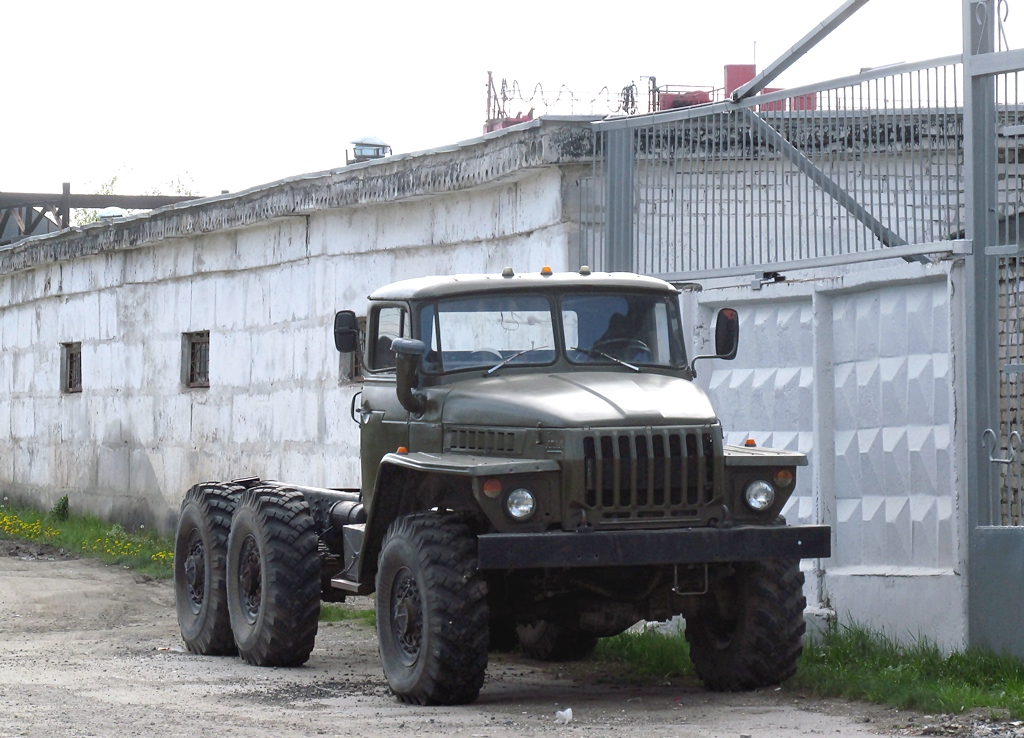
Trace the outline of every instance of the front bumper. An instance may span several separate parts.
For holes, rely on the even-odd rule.
[[[478,567],[485,570],[690,564],[749,561],[768,559],[800,559],[831,556],[831,532],[829,526],[790,526],[715,528],[708,527],[679,529],[528,533],[492,533],[478,536]]]

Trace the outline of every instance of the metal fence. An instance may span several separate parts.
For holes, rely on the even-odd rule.
[[[882,69],[820,85],[758,95],[738,103],[726,102],[646,116],[603,121],[597,124],[593,175],[582,183],[580,254],[583,262],[604,269],[622,269],[673,278],[711,277],[896,256],[910,258],[951,248],[947,242],[962,238],[964,204],[962,181],[963,142],[962,67],[959,56]]]
[[[998,296],[999,433],[998,439],[988,431],[984,442],[991,451],[990,460],[1000,464],[998,510],[989,512],[990,523],[1005,526],[1024,526],[1024,449],[1022,421],[1024,394],[1024,262],[1019,253],[1019,242],[1024,211],[1024,190],[1019,183],[1024,171],[1024,103],[1019,94],[1021,87],[1021,72],[995,76],[996,131],[992,142],[995,148],[996,178],[993,209],[997,218],[996,243],[985,248],[986,255],[996,257]]]

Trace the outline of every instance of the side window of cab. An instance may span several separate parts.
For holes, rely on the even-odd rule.
[[[402,306],[383,306],[375,311],[372,331],[368,353],[368,360],[369,368],[375,371],[382,371],[393,370],[396,366],[396,355],[391,345],[396,338],[410,337],[408,311]]]

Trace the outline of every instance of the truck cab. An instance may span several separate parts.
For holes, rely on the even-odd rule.
[[[365,346],[365,383],[353,413],[360,421],[364,503],[372,517],[379,478],[394,463],[407,467],[473,459],[504,460],[532,471],[540,461],[550,472],[530,471],[536,491],[499,478],[503,493],[481,488],[487,479],[452,480],[443,502],[451,508],[481,510],[497,532],[639,529],[772,522],[778,517],[795,484],[795,467],[807,463],[802,455],[785,452],[766,453],[724,448],[722,426],[706,393],[692,382],[694,372],[683,345],[677,290],[663,281],[631,274],[551,273],[516,275],[507,269],[502,275],[416,279],[384,287],[371,295]],[[758,489],[754,505],[745,497],[757,459],[772,466],[761,470],[773,490]],[[734,356],[737,327],[732,325],[718,355]],[[424,489],[422,504],[441,501]],[[510,503],[508,484],[523,490]],[[338,319],[354,325],[354,314]]]

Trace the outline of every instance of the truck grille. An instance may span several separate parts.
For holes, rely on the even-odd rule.
[[[585,477],[585,504],[609,521],[634,518],[672,518],[696,516],[699,507],[710,502],[714,495],[714,436],[708,432],[675,429],[662,431],[645,429],[603,432],[584,438]]]

